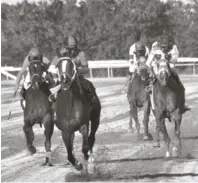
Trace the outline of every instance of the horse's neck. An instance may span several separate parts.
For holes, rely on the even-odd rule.
[[[36,91],[34,89],[30,88],[26,91],[25,98],[25,100],[27,104],[28,105],[33,106],[31,107],[35,108],[35,106],[40,107],[44,105],[45,107],[45,104],[49,103],[49,101],[48,97],[45,93],[40,90]]]
[[[157,86],[157,91],[163,93],[167,91],[175,93],[181,92],[180,91],[178,83],[176,83],[176,82],[172,76],[171,75],[166,85],[164,87],[160,82],[159,80],[158,82],[158,78],[156,81],[154,85],[155,86]]]
[[[28,88],[28,90],[26,92],[27,99],[31,99],[33,98],[34,100],[38,100],[36,99],[40,100],[44,98],[48,98],[48,93],[50,92],[48,87],[46,83],[42,83],[39,89],[40,90],[35,90],[31,88],[33,87]]]

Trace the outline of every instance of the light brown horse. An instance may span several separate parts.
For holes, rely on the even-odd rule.
[[[136,129],[139,135],[140,133],[140,124],[138,118],[138,108],[143,108],[143,116],[144,134],[143,139],[146,140],[152,140],[152,135],[149,133],[148,128],[149,119],[151,103],[150,102],[150,98],[149,94],[146,89],[148,86],[149,82],[148,77],[149,79],[149,72],[150,72],[148,68],[145,64],[146,59],[144,58],[146,57],[140,57],[140,63],[129,84],[127,96],[130,107],[130,118],[129,127],[133,133],[133,131],[132,122],[134,118],[136,125]]]
[[[172,122],[175,124],[175,133],[177,142],[175,146],[173,148],[173,156],[179,156],[180,154],[181,147],[180,128],[181,123],[183,114],[190,109],[185,106],[185,90],[183,86],[179,83],[178,83],[174,77],[170,67],[167,59],[161,59],[157,61],[156,69],[155,69],[157,73],[154,73],[156,80],[153,87],[153,94],[154,110],[156,121],[156,146],[160,147],[159,138],[159,132],[161,131],[164,137],[164,139],[166,146],[166,156],[167,158],[171,156],[170,147],[170,139],[166,129],[165,120],[167,118]]]

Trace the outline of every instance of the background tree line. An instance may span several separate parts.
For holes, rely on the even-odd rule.
[[[89,60],[110,59],[128,59],[129,46],[135,41],[137,33],[141,33],[141,37],[150,49],[152,42],[157,40],[159,36],[164,30],[168,30],[175,40],[180,52],[180,56],[191,57],[198,57],[198,4],[196,0],[191,4],[186,4],[173,0],[164,3],[158,0],[86,0],[86,3],[82,1],[80,7],[76,6],[76,0],[50,0],[50,3],[42,2],[37,4],[24,1],[15,5],[1,4],[1,41],[1,54],[2,65],[12,65],[16,66],[21,65],[30,48],[36,43],[49,59],[52,59],[55,54],[55,50],[67,35],[73,35],[78,38],[79,47],[85,51]]]

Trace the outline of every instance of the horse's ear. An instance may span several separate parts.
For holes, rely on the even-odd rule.
[[[42,64],[43,62],[43,54],[40,54],[40,60]]]
[[[59,58],[61,57],[61,55],[59,49],[60,48],[56,48],[56,53]]]

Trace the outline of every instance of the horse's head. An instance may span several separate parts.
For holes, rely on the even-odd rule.
[[[43,83],[43,78],[44,72],[46,72],[44,65],[38,60],[32,60],[30,63],[29,67],[29,71],[30,75],[31,83],[33,89],[38,90],[41,83],[42,81]]]
[[[146,57],[142,56],[140,58],[139,56],[138,63],[137,74],[138,74],[143,82],[147,81],[149,77],[149,70],[147,66],[145,65],[146,61]]]
[[[59,59],[58,66],[59,73],[59,77],[61,84],[61,88],[64,90],[68,90],[71,86],[76,76],[76,67],[74,63],[70,57],[62,57]]]
[[[167,83],[170,76],[170,68],[169,63],[167,59],[160,59],[156,64],[156,69],[157,73],[155,73],[157,78],[162,85],[165,86]]]

